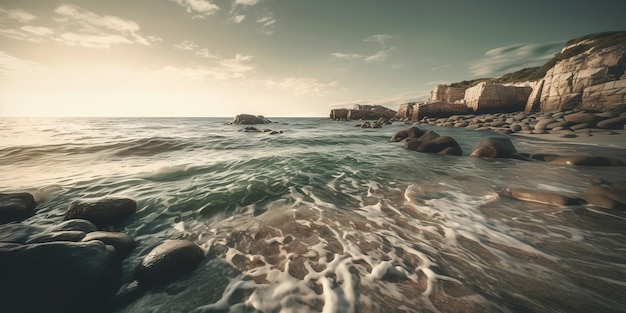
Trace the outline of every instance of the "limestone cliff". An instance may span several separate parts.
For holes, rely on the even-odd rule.
[[[493,84],[482,82],[477,85],[466,90],[465,93],[464,101],[468,108],[478,113],[503,112],[510,112],[523,110],[527,102],[529,96],[532,92],[532,88],[527,86],[510,86],[499,84]]]
[[[571,41],[556,57],[556,63],[546,74],[542,81],[543,86],[540,94],[538,103],[527,104],[526,110],[538,109],[542,111],[555,111],[575,108],[614,111],[621,112],[626,111],[626,78],[624,74],[626,67],[626,32],[617,32],[592,35]]]

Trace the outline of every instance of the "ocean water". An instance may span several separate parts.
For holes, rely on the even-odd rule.
[[[626,179],[626,167],[577,167],[513,160],[486,160],[467,157],[474,143],[491,132],[452,128],[422,127],[455,138],[463,148],[464,157],[430,155],[404,150],[399,143],[387,142],[394,133],[409,126],[399,123],[378,129],[352,128],[353,122],[335,122],[321,118],[276,118],[276,123],[256,127],[284,131],[280,134],[242,132],[244,126],[230,125],[227,118],[0,118],[0,192],[29,191],[39,200],[38,213],[23,223],[47,226],[60,222],[71,200],[112,196],[130,197],[138,202],[138,213],[113,228],[136,239],[140,246],[123,262],[125,279],[131,279],[133,269],[152,248],[167,239],[190,239],[205,249],[206,257],[195,270],[169,285],[153,289],[119,312],[536,312],[625,312],[626,304],[626,214],[584,206],[552,207],[498,198],[498,190],[509,187],[549,190],[566,194],[584,192],[593,176],[613,181]],[[591,145],[544,142],[530,138],[512,137],[519,152],[612,156],[624,159],[622,150]]]

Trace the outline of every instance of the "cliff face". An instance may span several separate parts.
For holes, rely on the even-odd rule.
[[[429,102],[442,102],[453,103],[464,98],[465,92],[468,87],[453,87],[445,85],[437,85],[431,92]]]
[[[583,52],[559,61],[548,71],[543,79],[543,86],[539,98],[539,111],[554,111],[577,108],[616,111],[625,111],[626,101],[626,81],[624,75],[626,60],[626,42],[622,42],[615,45],[603,48],[594,47],[594,40],[589,40],[581,44],[574,44],[563,49],[561,53],[566,54],[573,49],[584,50]]]
[[[489,84],[483,82],[466,90],[464,99],[467,107],[478,113],[501,112],[510,112],[523,110],[533,89],[526,86],[510,86],[499,84]]]

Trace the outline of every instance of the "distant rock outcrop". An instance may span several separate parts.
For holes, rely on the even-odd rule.
[[[355,104],[353,109],[342,108],[336,109],[332,109],[329,117],[333,120],[377,120],[383,117],[386,118],[392,118],[396,115],[396,111],[392,110],[380,105],[365,105]]]
[[[272,122],[261,115],[257,116],[249,114],[241,114],[236,116],[235,116],[234,120],[230,123],[233,124],[252,125],[253,124],[268,124]]]

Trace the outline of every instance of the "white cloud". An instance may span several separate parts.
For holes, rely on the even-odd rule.
[[[382,50],[370,56],[364,58],[364,61],[368,63],[382,63],[386,61],[389,57],[392,50],[394,50],[394,46],[390,48],[385,50]]]
[[[203,58],[214,59],[218,59],[219,57],[218,55],[211,53],[209,49],[205,48],[201,48],[203,49],[196,50],[194,53],[194,54]]]
[[[265,15],[264,16],[257,19],[257,23],[261,24],[261,28],[259,30],[260,33],[267,35],[272,35],[274,32],[273,27],[275,26],[276,20],[273,16],[273,15],[269,13]]]
[[[245,15],[237,15],[233,17],[232,18],[231,20],[235,23],[240,23],[245,19]]]
[[[203,18],[207,16],[214,14],[221,9],[216,5],[210,1],[204,0],[170,0],[185,8],[188,13],[198,13],[201,15],[195,15],[194,18]]]
[[[205,80],[209,81],[214,80],[221,81],[244,78],[250,73],[255,70],[255,66],[248,63],[252,60],[252,56],[237,54],[234,58],[226,59],[221,59],[210,66],[206,65],[201,65],[194,67],[183,67],[167,66],[158,71],[158,73],[190,80]]]
[[[559,41],[560,42],[540,43],[531,43],[517,44],[496,48],[488,51],[484,54],[484,58],[476,60],[470,63],[470,69],[475,76],[489,76],[498,75],[528,67],[540,66],[554,56],[554,54],[560,51],[565,42]]]
[[[151,36],[145,37],[139,34],[140,27],[136,22],[109,15],[102,16],[95,13],[76,6],[68,5],[61,5],[54,11],[58,16],[52,18],[64,29],[72,28],[77,30],[71,31],[66,31],[54,40],[68,45],[81,46],[91,48],[109,48],[113,45],[120,44],[130,44],[135,43],[145,45],[153,45],[161,39]]]
[[[378,43],[382,46],[384,47],[387,40],[395,38],[393,36],[386,34],[376,34],[378,35],[373,35],[368,37],[363,40],[365,42],[374,42]]]
[[[187,40],[183,41],[183,42],[173,45],[174,49],[179,50],[191,51],[196,50],[199,46],[195,42]]]
[[[261,1],[259,0],[236,0],[235,3],[235,4],[239,4],[248,6],[252,6],[255,5]]]
[[[132,44],[132,41],[122,36],[113,34],[107,35],[99,35],[81,34],[70,32],[65,32],[57,39],[64,44],[72,46],[79,46],[89,48],[105,49],[117,44]]]
[[[33,15],[21,9],[11,9],[7,10],[3,8],[0,7],[0,15],[4,15],[4,17],[15,20],[21,23],[27,23],[31,21],[36,19],[36,16]]]
[[[353,60],[360,59],[364,58],[364,56],[360,54],[354,53],[346,53],[336,52],[330,54],[333,58],[338,59],[342,59]]]
[[[51,29],[47,27],[36,26],[26,25],[27,26],[22,26],[20,29],[28,33],[30,33],[39,36],[46,36],[54,34],[54,30]]]
[[[34,70],[44,69],[45,67],[39,63],[23,59],[18,58],[8,54],[5,52],[0,50],[0,74],[17,74]]]
[[[290,92],[296,95],[302,95],[317,96],[326,94],[332,89],[337,87],[339,85],[337,81],[332,81],[328,83],[323,83],[314,78],[308,77],[289,77],[279,80],[268,80],[258,81],[259,84],[268,88],[273,89]]]

